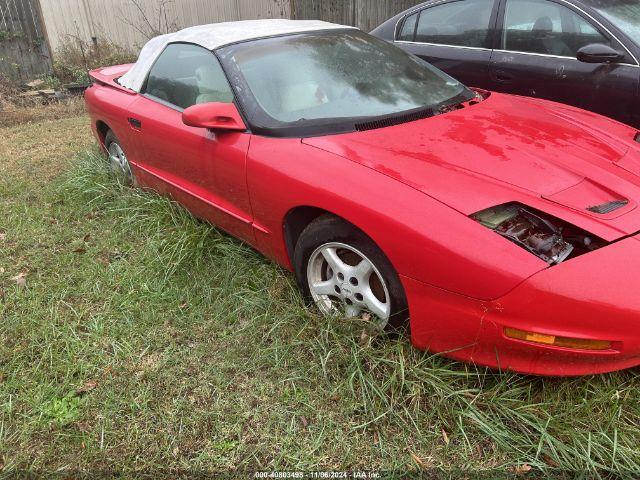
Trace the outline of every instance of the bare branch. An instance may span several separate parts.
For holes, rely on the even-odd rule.
[[[177,21],[170,22],[169,11],[168,6],[175,2],[172,0],[159,0],[156,7],[150,12],[145,9],[139,0],[129,0],[138,13],[132,18],[120,12],[121,21],[132,28],[147,40],[160,35],[168,33],[177,29]]]

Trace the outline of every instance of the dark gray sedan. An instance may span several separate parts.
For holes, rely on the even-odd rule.
[[[399,14],[374,30],[372,34],[389,41],[422,58],[466,84],[491,90],[554,100],[597,112],[640,128],[640,0],[432,0]]]

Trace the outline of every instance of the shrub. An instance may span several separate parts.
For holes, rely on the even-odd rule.
[[[3,75],[5,74],[0,73],[0,112],[11,109],[13,106],[12,100],[17,97],[15,96],[19,93],[15,85],[8,76]]]
[[[75,36],[68,36],[56,51],[55,60],[53,66],[54,77],[61,83],[87,83],[89,79],[87,74],[89,70],[104,66],[135,62],[136,56],[132,52],[111,42],[103,41],[98,41],[90,44]]]

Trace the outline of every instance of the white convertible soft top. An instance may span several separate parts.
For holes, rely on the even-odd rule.
[[[356,28],[321,21],[309,20],[263,19],[220,23],[190,27],[177,32],[155,37],[146,44],[141,51],[137,61],[131,69],[117,81],[124,87],[139,92],[143,84],[149,70],[157,58],[168,44],[178,42],[186,42],[195,44],[211,50],[227,45],[247,40],[274,36],[312,31],[342,28]]]

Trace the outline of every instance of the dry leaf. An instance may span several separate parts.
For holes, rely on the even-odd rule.
[[[85,382],[81,387],[76,390],[76,395],[81,395],[89,392],[93,390],[97,387],[98,383],[96,380],[92,380]]]
[[[367,321],[367,322],[371,320],[371,314],[367,312],[364,312],[361,318],[363,319],[361,320]]]
[[[370,337],[370,335],[363,329],[360,336],[360,343],[361,345],[365,345]]]
[[[410,452],[410,454],[414,461],[419,465],[424,468],[426,468],[427,467],[425,463],[416,455],[412,452]]]
[[[379,436],[377,431],[374,431],[374,437],[373,439],[374,445],[378,445],[379,441]]]
[[[27,274],[23,272],[14,277],[11,278],[11,280],[15,281],[17,285],[17,286],[22,288],[26,286],[26,278]]]
[[[528,464],[524,463],[526,464],[519,465],[514,468],[514,472],[517,474],[525,474],[532,470],[532,467]]]
[[[0,267],[0,274],[3,273],[5,273],[5,269],[2,267]]]
[[[85,248],[81,247],[80,247],[73,250],[73,253],[82,254],[86,253],[88,251]]]
[[[545,454],[543,454],[543,459],[547,465],[552,466],[550,467],[556,468],[559,466],[558,463],[549,456]]]
[[[5,233],[0,233],[0,241],[5,241],[7,236]]]
[[[442,431],[442,436],[445,444],[448,445],[449,445],[450,441],[449,437],[447,433],[443,428]]]
[[[305,416],[301,416],[300,419],[300,421],[305,429],[306,428],[309,426],[309,422],[307,418]]]

